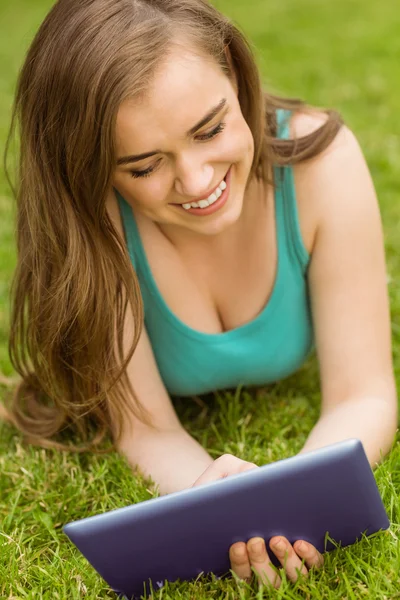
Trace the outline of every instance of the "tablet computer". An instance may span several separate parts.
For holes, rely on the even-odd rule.
[[[214,573],[218,577],[230,574],[229,547],[235,542],[248,540],[255,536],[264,538],[268,548],[269,540],[276,535],[284,535],[292,544],[299,539],[310,541],[321,553],[335,549],[335,544],[346,546],[360,539],[362,533],[368,535],[389,527],[389,521],[371,468],[360,440],[350,439],[216,481],[73,522],[64,526],[64,532],[116,593],[129,599],[151,593],[150,581],[154,590],[161,588],[166,581],[191,580],[202,574]],[[271,561],[276,567],[281,565],[273,552],[269,551]],[[327,539],[326,533],[334,540],[334,544]]]

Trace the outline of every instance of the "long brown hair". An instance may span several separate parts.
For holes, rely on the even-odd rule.
[[[254,138],[254,158],[250,176],[267,180],[268,165],[293,163],[313,157],[329,145],[341,126],[341,117],[334,111],[325,111],[329,117],[321,128],[304,138],[284,141],[276,139],[276,108],[308,110],[303,102],[274,96],[264,91],[251,46],[237,26],[205,0],[59,0],[48,14],[32,42],[19,77],[6,153],[17,130],[20,143],[14,192],[17,204],[17,265],[11,288],[11,323],[9,343],[10,360],[21,379],[8,403],[8,417],[30,442],[42,446],[79,450],[96,449],[109,430],[118,439],[126,409],[131,411],[151,427],[149,413],[137,398],[126,373],[126,367],[136,348],[143,325],[143,305],[139,284],[125,245],[108,217],[105,202],[116,160],[114,142],[116,115],[120,104],[126,99],[144,94],[156,69],[162,62],[172,44],[182,38],[216,61],[227,76],[232,77],[232,65],[238,82],[240,107]],[[123,353],[123,324],[128,305],[133,314],[134,336],[128,353]],[[80,444],[62,442],[53,437],[70,426],[79,434]]]

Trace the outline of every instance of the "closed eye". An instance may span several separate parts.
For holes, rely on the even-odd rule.
[[[198,136],[197,137],[203,140],[207,140],[211,139],[215,137],[220,133],[222,132],[225,127],[226,123],[222,122],[219,124],[212,130],[208,133]]]
[[[214,138],[223,131],[226,125],[226,122],[220,122],[214,129],[207,133],[197,136],[201,141],[208,141]],[[131,176],[134,178],[147,177],[151,175],[155,170],[155,169],[162,159],[160,158],[155,164],[155,165],[145,170],[139,171],[130,171]]]

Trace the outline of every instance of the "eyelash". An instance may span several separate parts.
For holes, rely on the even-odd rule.
[[[216,137],[220,133],[225,129],[226,123],[222,122],[213,129],[213,130],[206,134],[199,136],[199,137],[203,138],[203,141],[208,141]],[[135,178],[147,177],[151,175],[151,174],[155,169],[156,165],[160,162],[161,159],[159,159],[154,167],[150,167],[150,168],[143,171],[130,171],[132,177]]]

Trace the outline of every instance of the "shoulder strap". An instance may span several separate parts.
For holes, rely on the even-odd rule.
[[[292,165],[286,166],[275,166],[274,171],[278,188],[276,192],[276,211],[279,235],[282,235],[281,240],[286,239],[291,259],[299,264],[304,274],[309,262],[309,256],[305,248],[302,238],[300,228],[293,171]],[[290,120],[292,111],[284,109],[277,109],[277,137],[280,139],[290,139]]]
[[[289,125],[291,114],[291,110],[281,109],[277,109],[276,113],[277,117],[277,137],[281,139],[289,139],[290,136]]]

